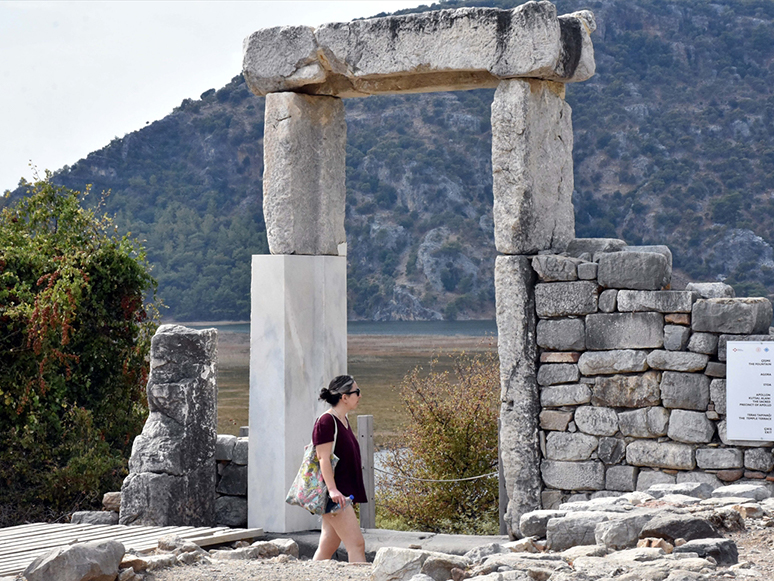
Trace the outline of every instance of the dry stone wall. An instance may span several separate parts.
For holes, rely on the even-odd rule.
[[[240,436],[218,434],[215,450],[215,458],[217,465],[215,512],[215,524],[232,527],[246,527],[248,515],[247,497],[248,493],[248,462],[249,438],[244,427],[240,432]]]
[[[538,358],[536,377],[540,396],[539,429],[543,508],[551,508],[569,499],[644,490],[657,483],[705,482],[715,486],[745,478],[774,483],[772,442],[729,441],[726,435],[725,371],[725,347],[727,340],[774,340],[770,332],[772,305],[766,298],[735,298],[732,287],[721,283],[691,284],[683,291],[668,290],[671,278],[671,253],[666,246],[632,247],[619,240],[575,239],[564,254],[539,254],[530,261],[537,278],[534,288]]]

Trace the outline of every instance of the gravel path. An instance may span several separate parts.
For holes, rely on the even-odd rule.
[[[736,579],[759,579],[763,581],[769,581],[774,580],[774,521],[768,521],[772,526],[752,528],[747,520],[748,530],[726,535],[736,542],[739,552],[739,567],[736,571]],[[750,563],[749,567],[744,563]]]
[[[317,562],[306,560],[296,560],[283,555],[272,559],[245,561],[221,561],[208,565],[195,565],[176,567],[155,572],[147,577],[148,581],[370,581],[372,569],[371,564],[350,564],[333,561]]]
[[[335,561],[315,562],[308,560],[297,560],[283,555],[272,559],[245,561],[218,561],[209,565],[195,565],[176,567],[155,572],[147,577],[147,581],[371,581],[372,564],[349,564]],[[739,564],[732,569],[721,567],[716,571],[716,579],[735,579],[739,581],[774,581],[774,525],[759,527],[754,525],[746,531],[726,535],[736,541],[739,551]]]

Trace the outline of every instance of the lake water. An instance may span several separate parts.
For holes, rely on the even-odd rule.
[[[361,404],[352,415],[373,415],[377,445],[399,433],[408,420],[398,388],[406,374],[419,366],[423,375],[430,371],[430,361],[436,359],[435,372],[453,372],[454,355],[464,352],[471,354],[496,351],[496,321],[422,321],[418,322],[349,322],[348,327],[348,372],[355,377],[362,392]],[[215,327],[221,332],[218,350],[218,432],[222,434],[237,434],[240,426],[248,424],[249,388],[249,323],[199,323],[186,325],[197,329]]]

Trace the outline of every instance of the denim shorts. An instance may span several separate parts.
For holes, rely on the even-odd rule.
[[[338,503],[334,502],[332,499],[328,498],[324,513],[326,514],[331,513],[331,512],[339,507]]]

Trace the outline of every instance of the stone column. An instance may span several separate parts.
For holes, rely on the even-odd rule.
[[[536,318],[534,291],[536,276],[531,266],[529,256],[497,256],[495,267],[496,310],[498,332],[498,347],[500,362],[501,392],[500,454],[508,501],[505,520],[509,535],[516,537],[520,536],[518,525],[522,514],[539,508],[542,487],[538,433],[538,416],[540,412],[539,393],[536,378],[537,345],[536,340]]]
[[[573,178],[571,109],[564,100],[564,84],[547,81],[514,79],[500,82],[494,96],[491,117],[495,241],[497,249],[501,254],[518,255],[534,254],[541,250],[556,249],[562,252],[574,236],[574,213],[572,201]]]
[[[248,525],[274,532],[288,532],[319,528],[319,520],[302,509],[285,503],[285,497],[301,463],[304,446],[310,442],[313,422],[326,406],[318,401],[319,390],[335,376],[346,372],[347,361],[346,276],[346,258],[331,256],[284,256],[255,255],[252,262],[250,384],[248,488]]]
[[[130,473],[123,482],[119,523],[150,526],[211,526],[215,524],[215,480],[216,474],[215,449],[217,434],[217,386],[216,382],[217,332],[214,328],[199,331],[176,325],[161,325],[152,339],[150,373],[147,390],[150,413],[142,432],[134,441],[129,466]]]
[[[290,93],[268,93],[265,108],[263,207],[271,256],[254,256],[252,267],[251,353],[250,366],[250,457],[248,465],[248,524],[274,532],[289,532],[319,527],[319,520],[299,508],[285,504],[284,498],[300,465],[304,446],[310,442],[313,422],[324,407],[318,400],[319,390],[335,376],[346,372],[347,311],[346,306],[345,168],[346,128],[343,103],[340,98]]]
[[[344,223],[346,189],[345,185],[346,127],[343,102],[340,98],[287,93],[271,93],[266,96],[265,111],[263,205],[268,241],[271,254],[346,255]]]
[[[573,180],[571,110],[564,100],[564,85],[548,81],[514,79],[501,81],[497,88],[492,106],[492,152],[495,240],[497,250],[505,256],[497,257],[495,271],[499,355],[501,370],[501,454],[508,504],[505,519],[510,536],[519,536],[519,518],[526,512],[539,508],[542,485],[538,433],[540,405],[536,376],[536,318],[534,298],[535,274],[531,266],[531,256],[543,250],[563,251],[574,237]]]

